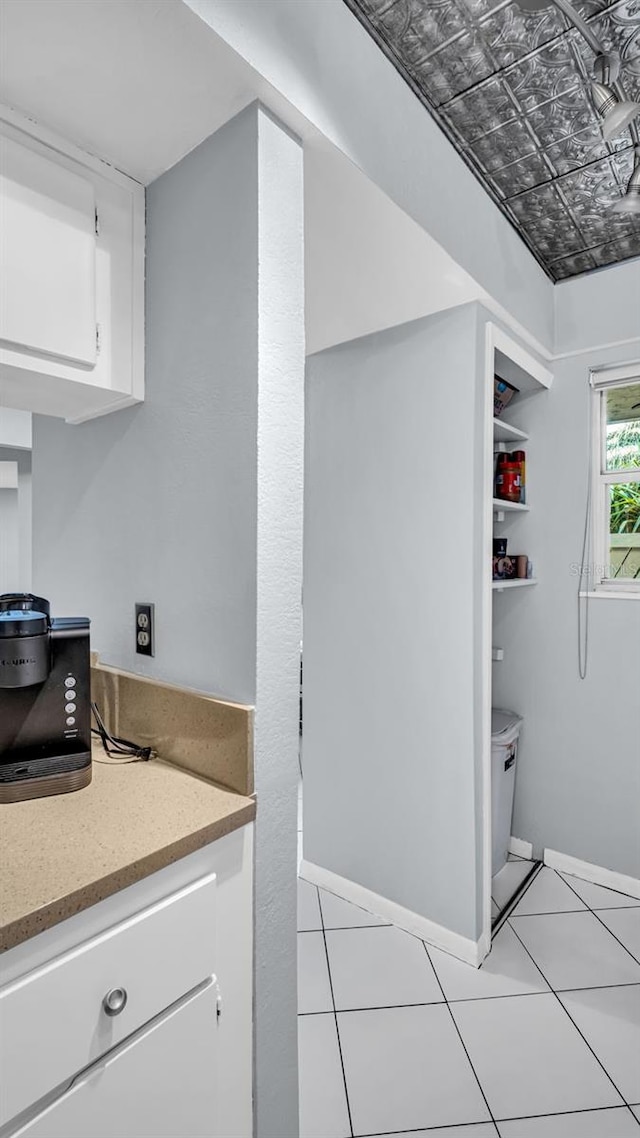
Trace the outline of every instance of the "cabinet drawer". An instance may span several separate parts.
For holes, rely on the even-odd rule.
[[[13,1138],[170,1138],[212,1138],[216,1135],[217,1083],[216,986],[210,983],[206,989],[201,989],[132,1037],[78,1078],[71,1088],[42,1112],[13,1134]]]
[[[215,874],[210,874],[4,988],[0,988],[0,1126],[72,1077],[215,972]],[[119,988],[127,995],[122,1009],[118,1009],[117,992],[112,999],[114,1015],[105,1010],[105,997]]]

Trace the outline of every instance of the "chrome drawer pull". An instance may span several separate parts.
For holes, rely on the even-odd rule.
[[[105,1014],[111,1017],[118,1015],[124,1010],[128,999],[127,990],[121,987],[117,987],[108,991],[102,1002],[102,1006]]]

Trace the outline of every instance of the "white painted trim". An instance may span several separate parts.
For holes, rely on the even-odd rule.
[[[374,892],[343,877],[303,859],[299,871],[302,878],[383,919],[472,966],[479,967],[490,949],[490,940],[483,934],[479,941],[474,941],[442,926]]]
[[[619,600],[640,600],[640,586],[634,590],[616,590],[602,586],[599,590],[583,591],[580,592],[580,598]]]
[[[482,814],[478,823],[481,827],[482,919],[482,936],[487,945],[491,944],[492,914],[491,884],[492,876],[492,828],[491,824],[492,802],[491,725],[492,688],[493,600],[492,561],[493,518],[493,433],[495,334],[497,326],[487,321],[485,332],[484,380],[481,390],[483,394],[483,447],[482,452],[483,476],[481,628],[480,666],[481,670],[480,717],[481,749],[479,775],[481,781],[480,796]]]
[[[76,425],[102,417],[107,414],[134,406],[144,401],[142,395],[137,396],[125,394],[121,398],[108,403],[107,405],[94,410],[85,412],[72,418],[67,418],[65,421],[71,425]]]
[[[132,194],[132,240],[131,244],[132,272],[132,334],[131,357],[131,396],[135,402],[144,401],[145,391],[145,344],[146,328],[145,324],[146,284],[145,264],[146,260],[146,194],[143,188],[140,192]]]
[[[508,851],[514,855],[529,860],[533,860],[533,846],[531,842],[511,836],[509,840]]]
[[[489,294],[483,290],[477,298],[477,302],[481,304],[486,308],[512,331],[522,342],[526,344],[542,358],[550,362],[555,358],[551,350],[543,344],[502,305]]]
[[[640,341],[640,337],[633,337],[597,344],[593,344],[557,353],[546,346],[540,341],[503,306],[487,293],[481,291],[477,298],[477,302],[483,305],[513,333],[523,343],[551,366],[557,360],[561,360],[613,350],[630,345],[637,345]]]
[[[48,128],[37,120],[5,104],[0,103],[0,121],[64,156],[99,174],[104,179],[129,190],[134,184],[142,190],[142,184],[135,179],[124,174],[112,165],[82,149]]]
[[[537,382],[543,388],[548,389],[553,381],[553,373],[528,352],[519,343],[497,326],[492,325],[493,347],[511,360]]]
[[[611,870],[596,865],[550,849],[544,849],[544,864],[563,873],[575,876],[581,879],[628,895],[640,899],[640,879]]]
[[[568,359],[587,354],[594,354],[634,344],[640,343],[640,338],[636,337],[578,348],[566,352],[555,354],[549,357],[552,361]]]

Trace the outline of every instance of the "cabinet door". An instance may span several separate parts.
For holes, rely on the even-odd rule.
[[[96,274],[95,195],[93,186],[88,180],[7,137],[0,137],[0,292],[0,339],[4,344],[93,367],[96,362]]]
[[[79,1077],[68,1091],[14,1134],[12,1138],[170,1138],[215,1138],[217,1097],[217,986],[210,982],[154,1021]]]

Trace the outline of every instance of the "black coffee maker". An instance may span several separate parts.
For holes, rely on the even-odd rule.
[[[0,597],[0,804],[78,790],[91,782],[91,733],[89,619],[85,618],[51,618],[49,601],[29,594],[5,594]]]

